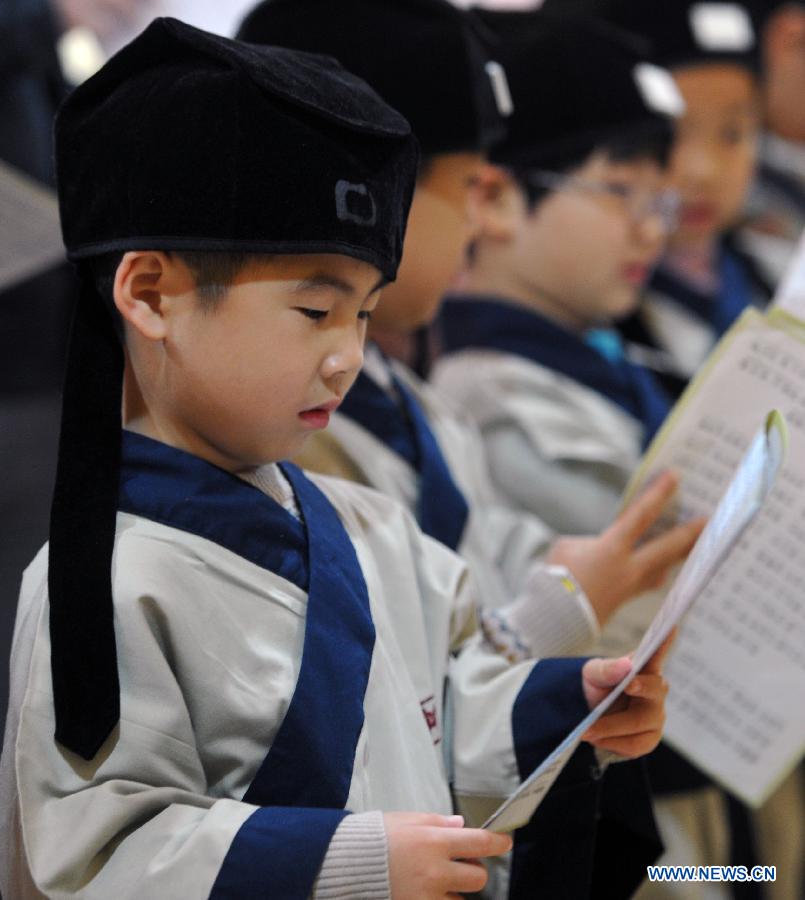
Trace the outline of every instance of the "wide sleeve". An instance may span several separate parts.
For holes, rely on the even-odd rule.
[[[450,713],[453,787],[460,810],[475,823],[484,819],[528,776],[587,714],[588,708],[582,690],[581,670],[585,660],[580,658],[544,659],[537,662],[509,663],[479,634],[474,634],[451,662],[448,692]]]
[[[18,872],[18,884],[29,883],[19,897],[90,898],[101,900],[152,897],[213,898],[308,898],[335,829],[347,814],[344,810],[262,807],[239,801],[239,792],[225,787],[236,782],[240,758],[224,760],[228,773],[203,753],[195,735],[220,729],[220,743],[226,747],[226,723],[211,721],[221,712],[211,705],[204,722],[203,709],[186,701],[186,660],[181,634],[188,622],[171,623],[172,605],[159,593],[169,585],[151,582],[144,591],[133,591],[116,579],[116,630],[121,680],[121,721],[96,757],[89,763],[55,743],[47,625],[46,564],[40,559],[38,578],[28,578],[21,600],[21,617],[37,616],[38,623],[30,652],[16,646],[17,662],[29,660],[27,684],[20,697],[14,698],[16,730],[13,740]],[[189,596],[197,592],[204,573],[180,566],[173,573]],[[218,634],[201,650],[202,664],[215,674]],[[195,614],[203,620],[206,608],[199,603]],[[258,763],[263,751],[252,748]],[[203,687],[212,693],[215,679]],[[260,690],[272,691],[270,680]]]

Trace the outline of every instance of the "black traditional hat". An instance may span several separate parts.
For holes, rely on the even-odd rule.
[[[602,17],[613,24],[641,36],[649,41],[653,60],[669,68],[716,63],[731,63],[756,71],[759,65],[759,49],[756,30],[762,0],[580,0],[546,0],[545,10],[582,11]]]
[[[370,88],[331,59],[282,48],[258,47],[205,33],[173,19],[158,19],[71,95],[56,118],[56,157],[62,226],[69,257],[83,270],[86,260],[108,252],[144,249],[278,253],[336,253],[367,261],[393,280],[401,257],[406,218],[415,182],[418,154],[408,123]],[[85,758],[91,759],[119,720],[119,687],[113,625],[110,565],[114,542],[119,477],[122,352],[111,317],[84,271],[74,323],[65,386],[59,462],[52,510],[49,571],[50,624],[57,741]]]
[[[488,57],[476,19],[445,0],[295,0],[265,0],[247,15],[237,34],[240,39],[261,44],[276,44],[334,56],[348,69],[368,81],[381,96],[407,117],[423,151],[426,155],[486,149],[504,133],[503,117],[509,112],[504,73]]]
[[[539,12],[480,12],[499,40],[494,52],[506,70],[514,109],[508,123],[508,136],[490,152],[491,161],[508,166],[537,167],[561,158],[575,159],[592,151],[597,144],[635,127],[656,124],[658,131],[670,130],[670,122],[685,106],[669,72],[648,61],[640,42],[602,22],[582,19],[571,22]]]

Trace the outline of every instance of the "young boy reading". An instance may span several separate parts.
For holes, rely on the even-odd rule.
[[[474,860],[507,851],[508,838],[460,827],[449,791],[492,797],[504,796],[629,668],[628,660],[508,662],[473,631],[475,598],[465,566],[450,551],[421,533],[406,510],[376,493],[334,479],[309,479],[291,465],[277,465],[325,423],[361,367],[365,324],[383,283],[395,277],[418,156],[406,121],[333,61],[278,48],[255,48],[161,18],[72,95],[57,119],[56,152],[65,245],[84,278],[72,338],[50,541],[25,573],[15,634],[11,703],[0,782],[3,799],[2,890],[7,897],[156,898],[353,897],[440,898],[482,889],[486,876]],[[621,705],[587,735],[599,747],[631,757],[650,750],[659,739],[665,688],[657,655]]]
[[[673,202],[663,187],[663,171],[673,138],[668,113],[683,106],[668,72],[646,64],[618,35],[606,39],[598,24],[581,20],[549,24],[538,16],[500,14],[487,17],[503,37],[499,52],[508,73],[515,107],[507,140],[492,151],[493,166],[483,176],[477,241],[462,280],[463,293],[451,295],[443,306],[442,335],[446,353],[434,369],[434,384],[474,417],[484,437],[496,488],[512,507],[540,511],[553,526],[572,533],[594,529],[611,516],[646,443],[669,407],[651,374],[625,360],[612,323],[637,305],[641,288],[673,222]],[[726,798],[706,777],[679,758],[668,754],[649,760],[650,780],[659,793],[658,814],[670,864],[750,863],[738,848],[729,860]],[[652,892],[675,891],[672,885],[651,885]]]

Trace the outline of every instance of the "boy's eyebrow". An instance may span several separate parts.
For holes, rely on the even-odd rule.
[[[309,277],[301,280],[293,289],[294,293],[314,292],[323,289],[332,289],[345,296],[352,296],[355,292],[355,287],[347,281],[327,273],[317,273]],[[382,274],[370,291],[368,295],[373,294],[387,284],[389,280]]]

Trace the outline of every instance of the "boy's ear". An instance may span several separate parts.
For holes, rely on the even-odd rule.
[[[476,213],[480,238],[485,240],[504,243],[512,240],[516,233],[518,218],[522,216],[524,205],[520,190],[507,172],[496,165],[486,164],[482,168],[478,176],[477,190],[475,191]]]
[[[117,269],[113,289],[115,306],[126,323],[150,340],[162,340],[166,335],[166,301],[165,297],[167,282],[171,280],[171,272],[175,267],[172,261],[165,253],[157,251],[131,251],[125,253]]]

